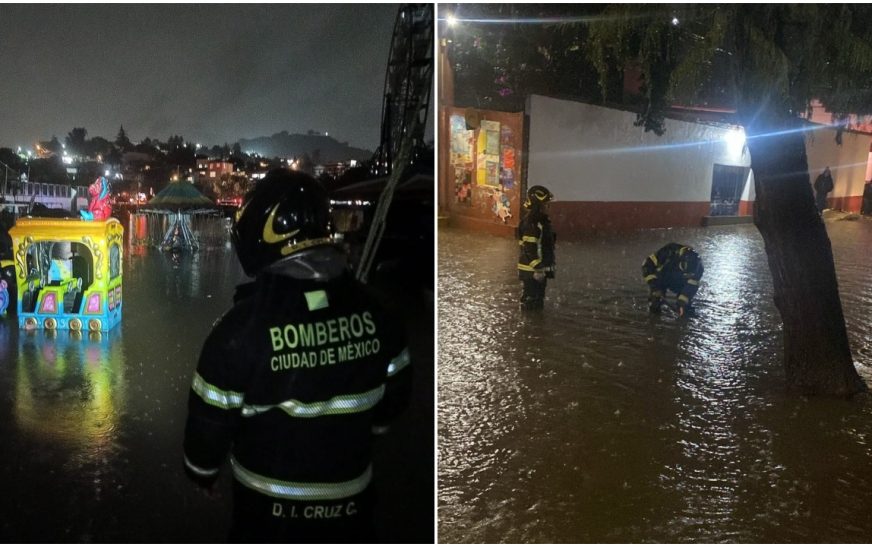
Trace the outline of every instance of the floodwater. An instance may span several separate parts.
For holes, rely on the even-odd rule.
[[[0,320],[0,478],[0,542],[188,542],[207,543],[226,542],[230,521],[232,477],[226,464],[214,498],[204,496],[184,475],[181,450],[189,386],[202,343],[214,322],[230,306],[235,285],[245,279],[229,244],[191,254],[172,254],[129,245],[124,256],[124,308],[122,324],[107,334],[77,338],[68,333],[22,332],[9,320]],[[416,373],[414,404],[386,437],[378,439],[374,451],[375,488],[379,499],[379,531],[386,540],[431,541],[433,537],[433,433],[421,437],[420,431],[433,431],[433,304],[402,297],[418,318],[407,322]]]
[[[780,358],[781,329],[761,236],[752,225],[691,229],[655,230],[578,242],[557,241],[558,274],[549,282],[544,313],[519,311],[516,241],[446,229],[439,232],[439,458],[439,541],[450,542],[871,542],[872,528],[872,398],[865,395],[849,401],[786,395]],[[827,219],[855,365],[872,387],[872,274],[868,252],[872,245],[872,220],[843,221]],[[646,256],[671,240],[694,246],[704,259],[705,273],[695,303],[699,317],[684,321],[667,314],[650,317],[640,267]]]

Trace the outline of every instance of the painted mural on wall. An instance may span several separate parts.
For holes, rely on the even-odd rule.
[[[495,112],[458,108],[450,112],[447,121],[447,134],[444,142],[447,152],[445,176],[440,178],[447,187],[445,196],[450,198],[455,211],[463,216],[506,226],[516,226],[520,207],[520,161],[523,125],[522,114]]]

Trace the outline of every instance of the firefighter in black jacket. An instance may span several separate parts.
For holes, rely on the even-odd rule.
[[[537,185],[528,189],[527,198],[523,205],[528,211],[519,224],[518,229],[519,251],[518,270],[519,278],[523,283],[523,291],[521,299],[522,308],[530,310],[543,308],[547,279],[554,277],[556,267],[554,249],[556,236],[552,230],[550,220],[547,214],[553,194],[544,187]]]
[[[654,313],[660,313],[664,295],[668,289],[677,294],[677,312],[680,317],[692,314],[692,307],[690,303],[697,291],[704,269],[701,260],[698,255],[691,247],[673,243],[669,243],[647,258],[642,266],[642,273],[645,281],[649,287],[649,312]]]
[[[329,200],[325,190],[311,176],[275,169],[248,194],[237,214],[231,235],[244,271],[256,280],[237,291],[234,306],[217,322],[204,345],[192,383],[184,441],[185,471],[200,486],[211,488],[228,453],[235,481],[231,540],[249,542],[374,542],[371,453],[372,433],[385,431],[387,423],[407,404],[411,382],[408,351],[401,331],[350,274],[344,253],[331,241]]]

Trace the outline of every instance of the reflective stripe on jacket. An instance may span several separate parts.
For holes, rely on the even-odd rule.
[[[664,284],[676,284],[680,278],[681,288],[678,297],[679,302],[688,303],[697,292],[704,269],[698,254],[690,247],[674,243],[669,243],[653,254],[648,256],[642,266],[642,272],[643,278],[653,292],[659,292],[665,288]]]
[[[219,320],[205,342],[191,387],[184,445],[185,465],[190,477],[207,482],[215,479],[229,453],[236,481],[263,496],[297,500],[330,500],[356,495],[365,490],[371,478],[370,455],[373,428],[389,422],[407,405],[411,369],[402,331],[349,274],[329,281],[298,280],[270,273],[259,278],[254,289]]]
[[[519,271],[519,277],[524,278],[532,277],[533,273],[552,271],[554,264],[554,236],[549,219],[546,215],[536,212],[530,212],[521,222],[518,227],[519,258],[517,267]]]

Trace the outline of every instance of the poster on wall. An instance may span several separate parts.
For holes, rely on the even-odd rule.
[[[499,172],[499,162],[487,161],[486,164],[486,184],[489,186],[499,186],[500,173]]]
[[[480,125],[478,140],[477,173],[477,183],[480,185],[495,186],[499,186],[500,138],[500,123],[492,121],[483,120]]]
[[[472,205],[472,174],[471,169],[464,167],[457,167],[454,171],[455,192],[456,202],[461,205],[470,206]]]
[[[503,144],[501,154],[500,184],[504,187],[504,190],[508,190],[513,188],[514,184],[515,154],[515,150],[512,146]]]
[[[494,189],[491,195],[491,210],[503,223],[507,223],[508,219],[512,217],[510,199],[499,189]]]
[[[450,163],[455,165],[470,164],[473,160],[473,145],[474,131],[466,129],[466,123],[465,118],[461,115],[454,115],[450,117]]]
[[[483,131],[485,131],[487,136],[486,143],[487,143],[486,154],[490,156],[499,155],[500,147],[500,133],[499,128],[500,124],[497,122],[483,122],[482,125]]]
[[[511,190],[514,185],[514,172],[512,169],[502,168],[500,170],[499,184],[502,186],[504,190]]]
[[[515,153],[514,141],[512,128],[507,125],[502,125],[500,132],[500,156],[501,160],[500,171],[500,183],[503,187],[503,190],[510,190],[514,187]]]

